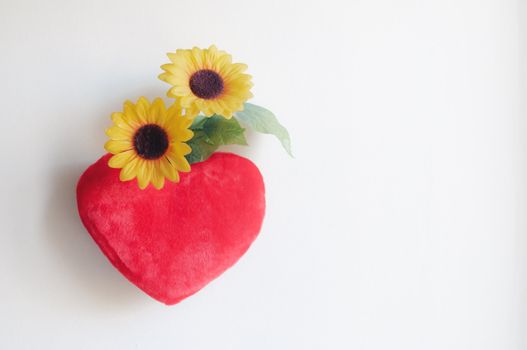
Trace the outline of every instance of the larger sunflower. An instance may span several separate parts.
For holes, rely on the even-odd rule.
[[[174,53],[169,53],[168,56],[172,63],[161,66],[165,72],[160,75],[160,79],[172,85],[172,87],[168,92],[168,97],[180,98],[182,106],[187,109],[187,114],[195,115],[201,111],[207,116],[215,114],[221,115],[228,119],[232,117],[234,112],[243,110],[243,105],[245,101],[252,97],[250,90],[252,86],[251,76],[243,73],[247,68],[246,64],[238,63],[232,63],[231,55],[219,50],[213,45],[206,49],[200,49],[195,47],[191,50],[178,50]]]
[[[124,102],[124,112],[112,113],[113,126],[106,130],[106,134],[111,138],[105,145],[105,149],[113,154],[108,163],[111,168],[121,168],[120,177],[121,181],[128,181],[136,178],[141,189],[146,188],[150,182],[155,188],[160,189],[164,186],[165,178],[175,182],[179,181],[178,171],[185,172],[190,171],[190,166],[185,157],[192,150],[185,142],[192,138],[193,132],[188,129],[192,122],[192,118],[182,115],[182,108],[176,104],[167,109],[163,101],[157,97],[152,104],[142,96],[135,105],[131,101]]]

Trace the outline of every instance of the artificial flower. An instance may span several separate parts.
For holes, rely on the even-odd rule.
[[[207,116],[218,114],[230,120],[234,112],[243,110],[243,105],[252,95],[250,91],[252,84],[250,75],[243,73],[248,67],[243,63],[232,63],[232,57],[227,53],[218,49],[213,45],[206,49],[200,49],[196,47],[190,50],[179,49],[174,53],[169,53],[168,56],[172,63],[166,64],[161,67],[165,72],[160,75],[160,79],[172,85],[167,95],[173,98],[179,98],[182,106],[186,109],[189,115],[196,115],[201,111]]]
[[[182,109],[177,103],[167,109],[162,99],[157,98],[151,103],[142,96],[135,105],[129,101],[125,102],[123,112],[112,113],[113,126],[105,131],[110,139],[105,145],[105,149],[113,155],[107,164],[112,168],[120,168],[120,181],[127,181],[137,178],[139,187],[144,190],[150,182],[157,189],[163,188],[166,178],[171,181],[176,182],[180,181],[178,172],[190,172],[190,165],[184,156],[192,152],[191,147],[184,143],[193,137],[193,133],[189,128],[192,122],[192,118],[182,115]]]

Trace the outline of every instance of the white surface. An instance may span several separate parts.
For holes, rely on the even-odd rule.
[[[0,86],[2,127],[0,141],[0,349],[283,349],[519,350],[527,348],[526,129],[525,115],[526,67],[526,3],[512,0],[242,1],[40,1],[0,0]],[[107,261],[79,223],[73,188],[81,172],[101,155],[110,113],[119,110],[124,99],[162,96],[168,87],[156,78],[169,50],[212,43],[232,53],[236,60],[248,63],[255,82],[253,102],[271,108],[291,131],[296,159],[290,160],[271,137],[251,135],[252,148],[235,150],[255,160],[266,178],[268,210],[262,234],[240,263],[199,293],[174,307],[161,306],[125,280]]]

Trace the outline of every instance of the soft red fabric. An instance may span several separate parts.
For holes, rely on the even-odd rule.
[[[246,251],[257,236],[262,224],[265,208],[264,182],[258,168],[250,161],[237,155],[225,153],[216,153],[206,161],[194,164],[190,173],[182,174],[180,183],[167,182],[162,190],[156,190],[150,185],[146,190],[139,190],[136,180],[122,183],[119,179],[119,170],[108,168],[109,153],[85,170],[78,183],[77,190],[78,209],[83,224],[104,253],[116,268],[132,282],[152,297],[166,304],[174,304],[195,293],[235,263]]]

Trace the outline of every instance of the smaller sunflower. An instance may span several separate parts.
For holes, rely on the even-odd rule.
[[[135,105],[129,101],[125,101],[123,112],[112,113],[113,126],[105,131],[110,139],[104,146],[107,151],[113,154],[108,163],[111,168],[121,168],[120,181],[127,181],[137,178],[139,187],[144,190],[150,182],[157,189],[163,188],[165,179],[175,182],[179,181],[179,172],[190,172],[190,166],[184,155],[191,153],[191,147],[184,143],[193,137],[193,133],[189,128],[192,122],[192,118],[182,115],[182,109],[177,103],[167,109],[164,103],[160,98],[156,98],[151,104],[146,98],[141,97]]]
[[[160,79],[172,85],[167,95],[173,98],[179,98],[188,115],[197,115],[201,110],[207,117],[216,114],[221,115],[228,119],[232,117],[234,112],[243,110],[243,103],[253,96],[250,91],[252,85],[251,76],[243,73],[247,68],[246,64],[238,63],[232,63],[231,55],[219,50],[213,45],[206,49],[200,49],[195,47],[191,50],[178,50],[174,53],[169,53],[168,56],[172,63],[166,64],[161,67],[165,72],[160,75]]]

